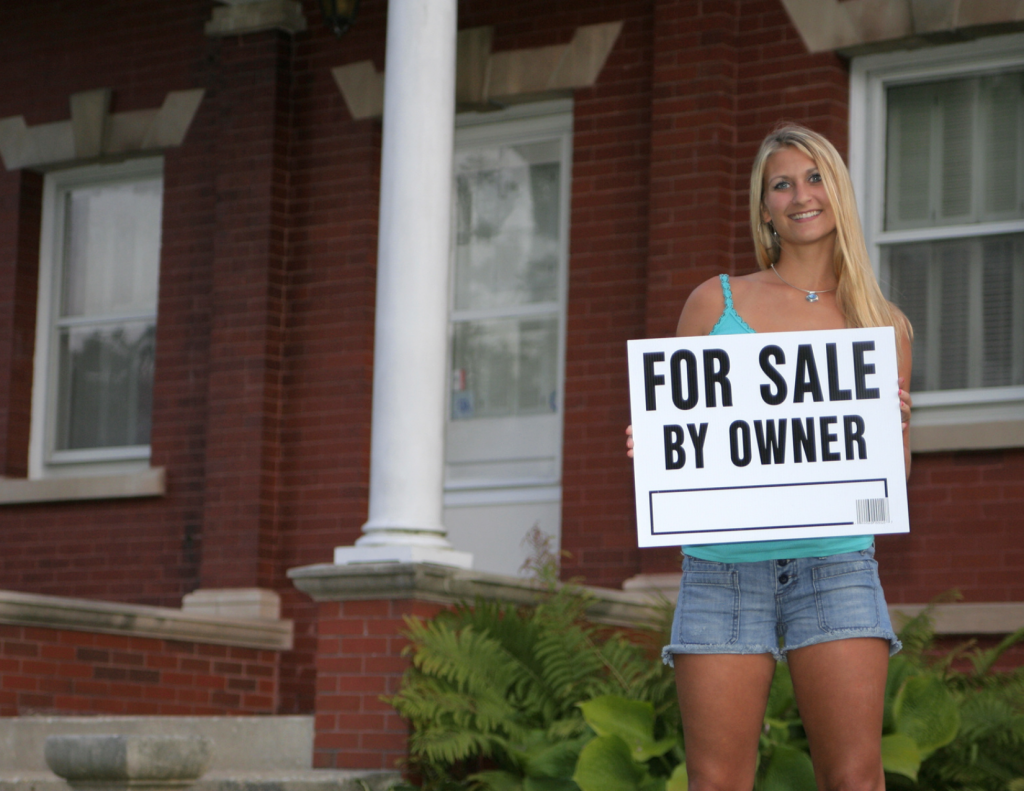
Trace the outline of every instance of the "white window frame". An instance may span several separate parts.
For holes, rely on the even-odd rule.
[[[63,198],[69,188],[123,183],[163,177],[163,157],[153,157],[49,172],[44,178],[34,364],[29,447],[29,478],[38,480],[90,476],[118,477],[149,471],[150,445],[59,451],[54,451],[56,416],[58,350],[56,320],[61,299],[66,203]]]
[[[895,85],[979,75],[1024,67],[1024,34],[982,38],[971,42],[858,57],[851,62],[850,95],[849,163],[870,257],[878,275],[882,245],[931,239],[937,235],[934,228],[893,231],[884,230],[885,188],[886,88]],[[956,450],[1024,446],[1024,386],[1000,387],[913,393],[912,441],[914,451]],[[1024,232],[1024,220],[945,227],[940,238],[949,239]]]
[[[556,396],[564,430],[564,386],[565,382],[570,222],[570,208],[573,141],[573,99],[559,99],[513,106],[499,111],[463,113],[456,116],[456,139],[458,144],[481,145],[489,144],[514,145],[560,137],[564,176],[561,180],[560,211],[560,227],[565,229],[559,277],[558,365],[556,383]],[[561,501],[561,475],[563,460],[563,447],[560,441],[554,461],[555,477],[531,480],[516,479],[507,481],[498,479],[468,483],[445,482],[444,507],[499,505]],[[451,352],[452,319],[456,316],[464,319],[470,317],[470,312],[460,313],[449,310],[449,356]],[[446,401],[446,426],[451,417],[451,391],[448,387]],[[446,371],[451,371],[451,359],[446,360]],[[449,285],[452,293],[455,285],[453,276]],[[454,304],[453,294],[449,294],[450,305]],[[454,223],[453,219],[453,251],[454,247]]]

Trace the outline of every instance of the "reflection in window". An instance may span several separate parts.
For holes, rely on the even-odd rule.
[[[556,390],[557,318],[513,319],[466,322],[456,325],[454,334],[452,400],[451,419],[508,417],[522,415],[553,414],[556,410]]]
[[[455,180],[455,238],[451,419],[458,420],[556,413],[560,297],[559,268],[561,249],[561,181],[560,143],[559,139],[510,146],[477,148],[457,154]]]

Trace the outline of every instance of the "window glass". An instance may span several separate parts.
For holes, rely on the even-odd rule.
[[[914,329],[914,389],[919,391],[1024,385],[1024,302],[1017,295],[1024,293],[1024,234],[1017,234],[893,245],[882,248],[891,283],[890,295],[912,322]]]
[[[1024,233],[1019,233],[1024,215],[1024,69],[994,74],[893,86],[886,88],[887,115],[884,230],[879,239],[883,273],[890,283],[890,297],[905,311],[915,328],[913,390],[940,391],[1024,385]]]
[[[885,230],[893,230],[1019,219],[1024,217],[1024,145],[1021,140],[1024,122],[1024,70],[994,75],[889,87],[887,91],[887,146]]]
[[[514,145],[488,145],[457,152],[455,160],[455,239],[453,283],[451,420],[459,421],[557,413],[560,297],[560,259],[562,254],[561,205],[561,141],[557,138]]]
[[[60,278],[60,307],[55,320],[56,380],[53,451],[62,451],[148,445],[150,435],[162,202],[162,180],[150,178],[138,181],[70,187],[63,191],[64,242]]]
[[[452,419],[508,417],[519,415],[549,414],[556,411],[558,328],[557,317],[534,319],[502,319],[486,321],[466,321],[454,326]]]
[[[557,301],[559,251],[560,187],[559,142],[552,141],[514,146],[482,148],[458,154],[456,159],[457,227],[456,233],[454,310],[486,309]]]

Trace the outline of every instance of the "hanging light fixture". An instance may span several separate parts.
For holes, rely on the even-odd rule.
[[[339,38],[350,29],[355,20],[360,0],[319,0],[320,7],[324,20],[328,27]]]

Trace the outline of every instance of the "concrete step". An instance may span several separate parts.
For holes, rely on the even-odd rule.
[[[387,791],[402,779],[397,772],[375,772],[363,770],[309,770],[242,772],[218,771],[208,772],[200,780],[190,787],[189,791]],[[71,786],[51,772],[11,772],[0,769],[0,791],[73,791]]]
[[[313,716],[250,716],[238,717],[166,716],[22,716],[0,719],[0,772],[5,776],[28,773],[51,774],[44,758],[46,736],[80,734],[166,735],[201,735],[212,742],[212,758],[207,772],[289,772],[312,769]]]

